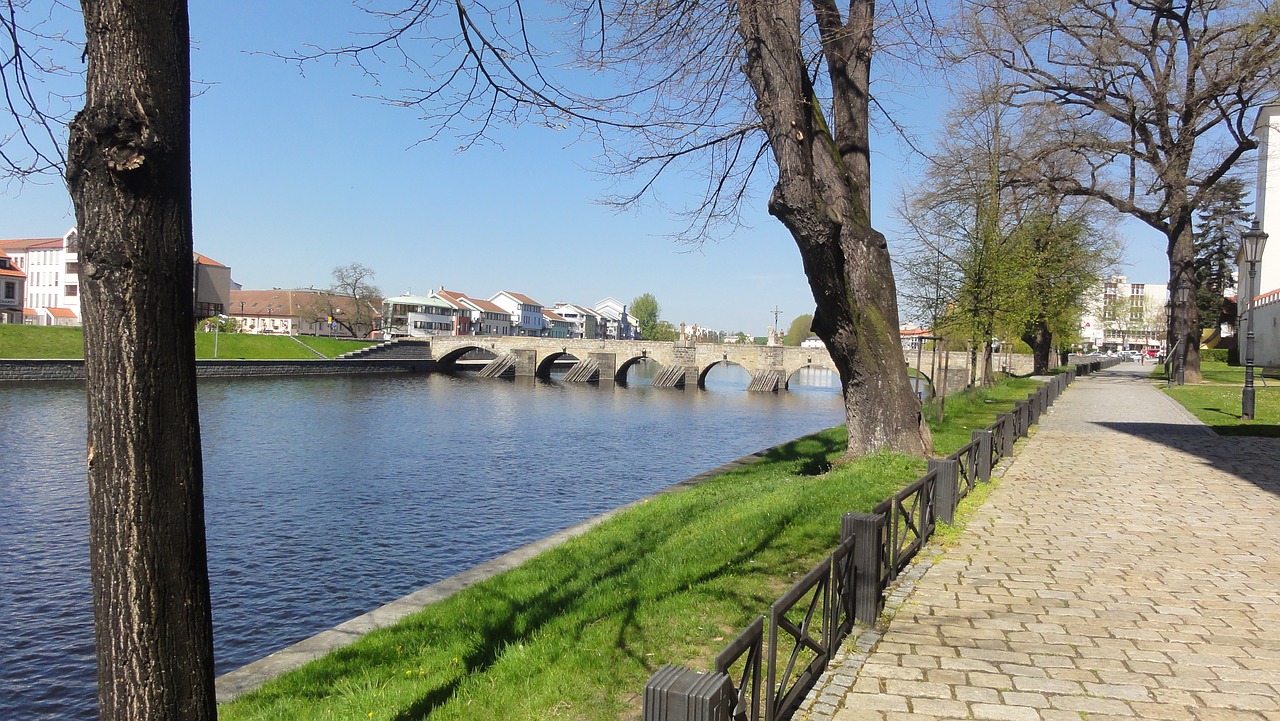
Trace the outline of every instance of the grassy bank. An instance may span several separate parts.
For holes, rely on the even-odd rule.
[[[285,336],[269,336],[227,333],[217,335],[218,359],[309,359],[319,357],[298,342],[298,340],[329,358],[373,344],[373,341],[349,340],[302,336],[295,339]],[[52,327],[3,324],[0,328],[0,359],[82,359],[84,355],[83,329],[76,327]],[[213,359],[214,333],[194,332],[197,359]]]
[[[46,327],[11,324],[0,324],[0,359],[82,359],[84,355],[84,344],[82,330],[77,327]]]
[[[817,476],[808,473],[839,458],[844,451],[844,428],[837,428],[782,446],[759,462],[685,491],[656,498],[519,567],[470,588],[403,621],[272,682],[220,710],[220,719],[638,719],[642,686],[651,673],[666,662],[707,669],[714,654],[836,544],[840,515],[850,510],[867,510],[924,471],[924,461],[893,454],[872,455]],[[1018,380],[984,395],[976,393],[947,401],[948,425],[937,430],[938,452],[948,452],[968,441],[970,428],[984,427],[1036,385]]]
[[[1223,362],[1202,362],[1203,383],[1170,387],[1160,386],[1166,393],[1220,435],[1241,435],[1271,437],[1280,437],[1280,383],[1275,378],[1266,381],[1270,384],[1264,388],[1261,368],[1255,368],[1255,419],[1250,421],[1241,420],[1242,402],[1245,368],[1236,366],[1230,366]],[[1167,380],[1162,370],[1156,370],[1151,377],[1160,380]]]

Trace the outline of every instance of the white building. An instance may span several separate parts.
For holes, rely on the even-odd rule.
[[[542,304],[535,300],[525,295],[508,291],[502,291],[488,300],[494,304],[500,307],[510,315],[515,334],[523,336],[541,336],[546,328]]]
[[[638,332],[637,326],[638,322],[636,318],[628,313],[626,305],[612,297],[608,297],[596,303],[593,309],[599,314],[603,328],[601,332],[601,337],[612,339],[629,340],[635,340]]]
[[[572,331],[573,337],[582,338],[600,338],[600,315],[593,310],[579,306],[562,302],[558,302],[553,309],[556,314],[572,324]]]
[[[81,319],[78,274],[78,235],[73,227],[61,237],[8,240],[0,241],[0,250],[7,252],[14,265],[26,274],[26,284],[24,302],[32,322],[41,325],[79,325]]]
[[[390,338],[405,337],[428,337],[434,335],[454,335],[458,316],[464,309],[457,304],[433,292],[426,296],[403,295],[383,300],[383,321],[384,337]]]
[[[1167,326],[1166,305],[1168,299],[1167,284],[1130,283],[1125,276],[1112,276],[1106,280],[1098,290],[1079,322],[1079,331],[1085,351],[1149,350],[1156,351],[1163,347],[1165,331]]]

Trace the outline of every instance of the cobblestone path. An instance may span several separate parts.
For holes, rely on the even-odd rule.
[[[1141,377],[1150,369],[1125,365],[1077,381],[1054,406],[955,545],[939,555],[899,597],[900,607],[878,642],[836,659],[796,718],[837,721],[909,719],[988,719],[996,721],[1103,721],[1111,718],[1280,720],[1280,439],[1218,437]]]

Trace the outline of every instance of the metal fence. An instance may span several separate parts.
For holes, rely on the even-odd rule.
[[[926,544],[939,522],[953,522],[958,502],[989,478],[999,459],[1012,455],[1013,446],[1076,378],[1113,365],[1118,360],[1109,359],[1077,365],[1046,383],[985,429],[974,431],[970,442],[947,457],[931,460],[927,473],[875,507],[870,513],[848,512],[842,518],[840,544],[717,655],[710,675],[678,666],[665,666],[651,677],[644,690],[644,721],[783,721],[789,719],[857,623],[874,625],[883,609],[885,590]]]

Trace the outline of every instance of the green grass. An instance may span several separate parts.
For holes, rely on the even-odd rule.
[[[377,341],[343,339],[313,336],[296,336],[296,339],[326,356],[332,358],[340,355],[376,344]]]
[[[0,324],[0,358],[7,359],[83,359],[84,347],[83,333],[79,327],[33,326],[14,324]]]
[[[972,389],[947,397],[943,409],[943,422],[936,422],[938,411],[936,400],[926,404],[926,415],[931,421],[935,455],[948,455],[971,441],[973,430],[979,430],[991,425],[996,415],[1012,410],[1016,402],[1023,400],[1040,386],[1042,382],[1027,378],[1007,378],[990,389]]]
[[[219,719],[611,719],[639,717],[641,689],[649,676],[666,662],[706,670],[717,652],[835,545],[843,512],[868,509],[925,471],[922,459],[879,453],[824,471],[844,453],[844,430],[838,427],[779,447],[759,462],[679,493],[661,495],[518,567],[465,590],[404,620],[271,682],[219,710]],[[992,404],[975,394],[957,405],[954,423],[983,427],[1037,384],[1014,380],[991,391]]]
[[[0,324],[0,359],[82,359],[84,355],[82,328],[77,327],[56,327]],[[318,357],[290,337],[226,333],[218,333],[218,359],[314,359]],[[374,344],[374,341],[336,339],[321,337],[299,336],[297,340],[331,358],[344,353]],[[212,359],[215,334],[195,331],[196,357],[202,359]]]
[[[1280,437],[1280,383],[1273,378],[1267,381],[1270,385],[1263,388],[1261,368],[1255,368],[1255,419],[1247,422],[1241,419],[1242,396],[1245,372],[1243,367],[1228,365],[1224,362],[1203,362],[1201,368],[1204,382],[1170,387],[1163,383],[1159,387],[1218,434],[1269,437]],[[1152,373],[1152,379],[1167,381],[1162,369]]]

